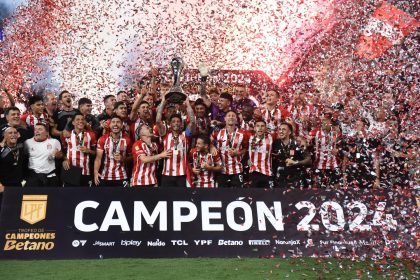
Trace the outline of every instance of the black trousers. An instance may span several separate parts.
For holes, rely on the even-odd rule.
[[[273,180],[271,176],[268,176],[258,172],[253,172],[251,173],[250,174],[250,180],[251,182],[250,187],[253,188],[273,188]]]
[[[129,185],[127,180],[100,180],[100,182],[99,186],[102,187],[128,187]]]
[[[25,187],[59,187],[59,182],[57,176],[55,175],[51,177],[46,177],[49,175],[47,174],[37,173],[33,170],[29,170],[29,174],[26,183]],[[51,172],[54,173],[55,171]]]
[[[186,188],[186,176],[168,176],[162,175],[161,180],[161,187],[173,187]]]
[[[307,176],[305,171],[298,171],[294,172],[278,172],[278,173],[274,181],[274,187],[279,188],[299,188],[303,187],[306,188],[308,187]]]
[[[80,184],[78,185],[73,185],[68,183],[64,183],[64,187],[91,187],[92,181],[92,176],[90,175],[81,175],[80,180]]]
[[[221,188],[243,188],[243,175],[241,174],[234,174],[230,175],[224,174],[218,174],[217,179],[218,187]]]
[[[325,188],[333,187],[335,185],[341,185],[343,184],[343,180],[341,172],[339,168],[334,168],[336,169],[323,169],[325,170],[319,169],[315,169],[314,174],[316,187]]]
[[[130,187],[139,188],[151,188],[156,187],[156,184],[152,184],[154,185],[136,185]]]

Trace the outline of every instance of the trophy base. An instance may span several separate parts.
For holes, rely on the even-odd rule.
[[[168,103],[182,104],[186,99],[187,97],[188,96],[181,92],[170,92],[165,95],[165,99],[166,99]]]

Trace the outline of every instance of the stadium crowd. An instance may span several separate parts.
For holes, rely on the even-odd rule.
[[[66,90],[57,94],[50,92],[39,95],[31,95],[28,99],[28,112],[23,113],[14,104],[13,97],[5,91],[10,101],[10,106],[5,108],[5,95],[0,96],[0,193],[7,187],[78,186],[147,187],[181,187],[214,188],[218,187],[291,188],[321,187],[326,188],[387,188],[395,186],[410,187],[414,175],[410,171],[416,163],[418,139],[405,137],[399,130],[397,120],[381,106],[369,112],[357,107],[357,100],[349,98],[342,103],[335,103],[331,106],[320,103],[315,94],[309,95],[302,91],[296,91],[288,99],[278,87],[269,87],[254,97],[246,86],[238,85],[227,88],[213,86],[207,88],[205,82],[184,85],[188,100],[181,104],[170,103],[165,97],[171,84],[160,83],[157,70],[153,70],[150,75],[149,83],[139,85],[132,91],[120,91],[115,95],[104,95],[102,106],[85,97],[78,99],[76,109],[73,95]],[[104,110],[96,116],[92,114],[93,106]]]

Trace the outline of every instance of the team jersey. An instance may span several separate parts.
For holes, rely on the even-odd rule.
[[[314,165],[316,169],[333,169],[339,167],[339,161],[338,156],[332,154],[332,149],[338,149],[338,141],[341,136],[338,132],[331,130],[330,132],[326,132],[321,129],[314,129],[308,134],[313,138],[314,158]]]
[[[278,106],[270,111],[266,108],[262,108],[261,111],[263,120],[265,121],[269,132],[274,133],[278,131],[278,129],[283,121],[290,117],[290,113],[287,110],[287,109],[281,106]]]
[[[236,128],[233,133],[228,133],[226,129],[221,129],[223,130],[213,132],[212,137],[215,140],[216,146],[220,153],[223,165],[222,173],[229,175],[238,174],[243,172],[243,166],[241,162],[242,160],[242,156],[237,156],[233,157],[228,154],[229,150],[232,149],[242,150],[248,148],[248,141],[249,137],[247,132],[241,129]]]
[[[49,119],[47,114],[45,113],[43,113],[39,116],[41,117],[37,117],[31,112],[30,112],[21,116],[21,121],[24,122],[27,127],[33,130],[35,125],[36,125],[39,123],[41,123],[47,125],[48,128],[49,124]]]
[[[249,140],[249,147],[248,152],[249,156],[250,168],[249,173],[258,172],[267,176],[272,176],[272,161],[271,157],[272,149],[274,138],[271,134],[266,134],[262,139],[256,137],[256,135],[251,136]]]
[[[255,126],[255,121],[256,120],[252,119],[249,121],[242,120],[240,123],[240,128],[244,130],[251,131],[253,131]]]
[[[211,153],[206,153],[206,154],[198,152],[196,148],[193,148],[190,152],[190,157],[193,163],[193,166],[200,169],[202,164],[205,163],[210,166],[221,166],[222,164],[220,157],[218,152],[214,157]],[[214,172],[203,169],[202,168],[199,174],[194,174],[194,187],[199,188],[216,188],[217,186],[215,179]]]
[[[143,141],[139,140],[134,143],[132,148],[133,162],[133,168],[131,184],[133,186],[138,186],[153,185],[157,184],[156,173],[156,162],[152,162],[146,163],[142,162],[140,158],[142,156],[152,156],[157,154],[158,150],[157,144],[152,142],[150,146]]]
[[[162,175],[169,176],[182,176],[186,175],[187,163],[187,152],[189,148],[191,139],[191,133],[187,128],[187,130],[179,134],[178,137],[174,137],[173,133],[171,132],[161,137],[162,144],[164,150],[172,150],[172,156],[168,158],[164,159],[164,163],[163,168]]]
[[[309,121],[313,122],[315,120],[319,118],[319,111],[312,105],[298,106],[294,104],[292,104],[288,106],[287,110],[289,111],[292,118],[296,124],[296,131],[295,129],[294,134],[295,136],[304,135],[308,135],[310,130],[310,126]],[[303,122],[302,120],[305,116],[308,120],[308,122]]]
[[[77,167],[82,168],[82,175],[91,175],[90,166],[90,155],[80,151],[80,147],[86,147],[92,150],[94,150],[96,146],[96,137],[94,133],[89,131],[80,132],[78,135],[75,131],[76,130],[72,130],[69,137],[62,138],[63,147],[67,150],[66,155],[67,159],[69,159],[71,165]]]
[[[101,175],[102,180],[123,180],[127,179],[127,175],[125,167],[123,162],[119,162],[115,161],[114,156],[115,153],[119,153],[124,158],[131,153],[131,142],[130,138],[126,135],[121,133],[118,139],[113,139],[109,133],[99,138],[97,145],[97,150],[103,151],[103,165]]]

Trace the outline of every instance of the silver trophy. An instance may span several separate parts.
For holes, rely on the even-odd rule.
[[[187,97],[182,88],[180,85],[181,81],[181,75],[184,67],[184,63],[182,59],[183,58],[178,57],[174,57],[171,62],[171,66],[173,74],[173,78],[174,80],[173,85],[167,94],[166,93],[165,99],[170,103],[174,103],[178,104],[183,103],[186,99]]]
[[[200,75],[200,79],[202,82],[206,82],[208,75],[208,69],[205,63],[204,62],[200,62],[198,66],[199,73]]]

